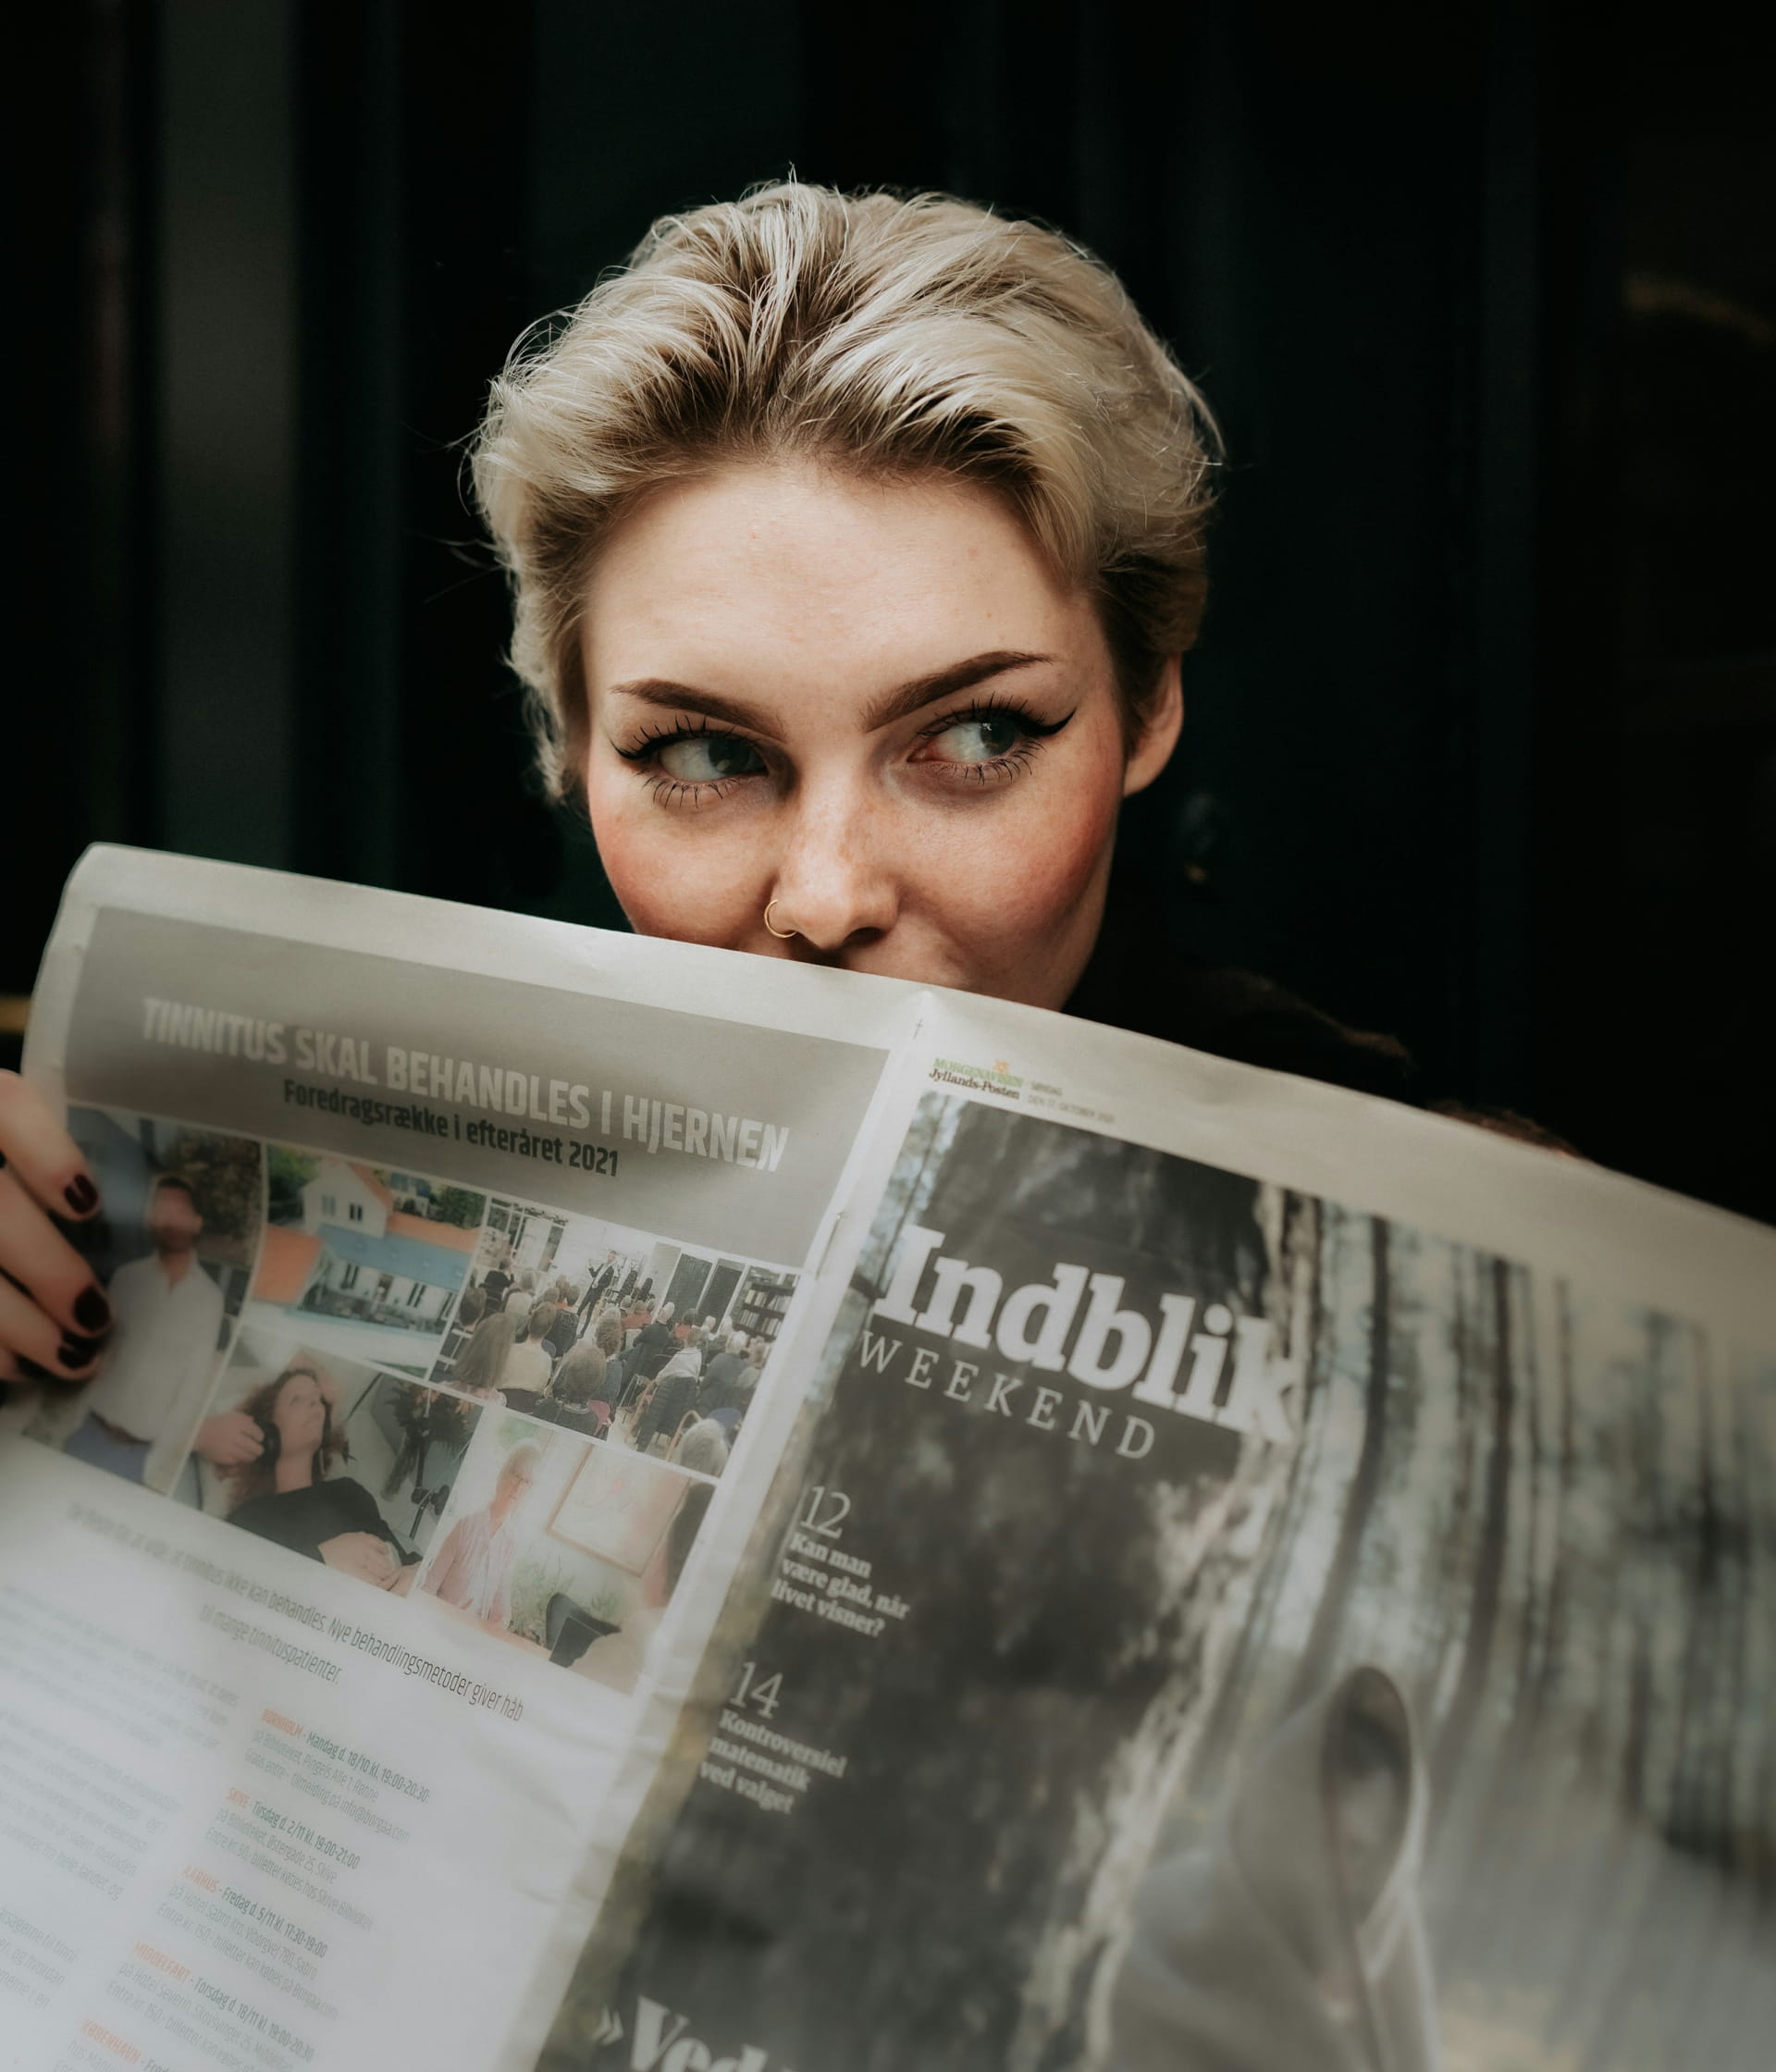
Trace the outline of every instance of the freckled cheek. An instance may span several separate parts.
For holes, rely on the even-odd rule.
[[[758,918],[751,870],[743,845],[719,835],[714,829],[674,826],[673,816],[644,797],[637,800],[599,781],[595,771],[588,783],[588,808],[601,862],[620,904],[637,933],[734,947],[746,938]],[[619,775],[634,791],[640,791],[625,771]]]
[[[932,908],[948,916],[954,930],[973,939],[993,938],[1003,950],[1015,938],[1040,938],[1064,928],[1090,885],[1114,833],[1119,793],[1104,787],[1102,797],[1077,792],[1061,801],[1048,800],[1016,817],[983,815],[963,842],[932,857],[926,882]]]

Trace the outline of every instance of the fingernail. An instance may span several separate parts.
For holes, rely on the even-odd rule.
[[[65,1188],[65,1199],[73,1214],[83,1216],[96,1205],[98,1198],[96,1187],[91,1178],[83,1174],[79,1176]]]
[[[56,1378],[51,1371],[31,1359],[20,1354],[14,1354],[15,1363],[21,1376],[31,1381],[49,1381]]]
[[[104,1293],[94,1285],[84,1289],[72,1305],[75,1321],[88,1333],[99,1333],[108,1329],[111,1322],[111,1311]]]
[[[69,1334],[65,1336],[57,1350],[57,1357],[62,1365],[70,1369],[84,1367],[92,1362],[103,1343],[101,1339],[84,1338]]]

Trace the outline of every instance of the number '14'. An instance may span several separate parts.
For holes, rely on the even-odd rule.
[[[760,1679],[756,1662],[749,1660],[743,1664],[741,1674],[731,1702],[737,1707],[750,1707],[767,1720],[772,1718],[780,1701],[782,1671]]]

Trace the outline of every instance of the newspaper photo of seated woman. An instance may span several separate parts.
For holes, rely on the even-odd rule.
[[[264,1195],[261,1146],[253,1140],[150,1117],[74,1106],[68,1126],[98,1179],[107,1214],[94,1224],[70,1226],[107,1293],[112,1331],[96,1378],[77,1392],[47,1394],[31,1427],[33,1436],[111,1474],[163,1492],[170,1489],[189,1451],[218,1461],[226,1455],[227,1436],[203,1421],[211,1378],[240,1310],[261,1232]]]
[[[694,1248],[629,1227],[495,1197],[431,1374],[438,1386],[514,1410],[579,1436],[669,1461],[679,1461],[688,1442],[704,1473],[719,1471],[746,1416],[796,1283],[794,1272]]]
[[[726,1449],[713,1427],[675,1468],[556,1432],[516,1413],[484,1412],[452,1504],[417,1582],[419,1595],[500,1639],[621,1693],[634,1688],[707,1510]]]
[[[269,1336],[245,1328],[209,1407],[209,1420],[230,1436],[228,1464],[220,1467],[194,1456],[174,1492],[183,1500],[246,1531],[380,1589],[405,1596],[436,1532],[480,1413],[476,1409],[414,1381],[385,1375],[279,1337]]]

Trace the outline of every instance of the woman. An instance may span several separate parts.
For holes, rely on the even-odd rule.
[[[581,1298],[580,1290],[570,1282],[559,1282],[549,1300],[557,1306],[545,1336],[551,1355],[558,1360],[565,1355],[576,1343],[579,1333],[578,1307]]]
[[[308,1364],[293,1364],[253,1392],[239,1408],[260,1426],[265,1442],[258,1458],[227,1471],[229,1521],[244,1529],[380,1587],[405,1593],[419,1557],[406,1548],[385,1522],[370,1492],[351,1477],[328,1478],[328,1470],[348,1454],[344,1438],[333,1422],[338,1387]]]
[[[548,1390],[554,1362],[548,1336],[560,1313],[547,1299],[533,1302],[506,1356],[499,1388],[509,1407],[532,1413]]]
[[[608,1358],[595,1342],[583,1341],[570,1350],[557,1366],[547,1396],[537,1403],[532,1414],[589,1437],[602,1437],[610,1421],[610,1404],[607,1390]]]
[[[628,1389],[629,1363],[622,1315],[618,1307],[606,1305],[595,1317],[589,1338],[591,1342],[604,1356],[606,1363],[602,1398],[613,1412],[623,1404]]]
[[[637,1330],[631,1344],[631,1373],[651,1379],[682,1347],[676,1333],[673,1303],[667,1301],[661,1304],[658,1312]]]
[[[511,1575],[520,1549],[515,1520],[542,1462],[541,1449],[523,1441],[511,1449],[500,1465],[492,1499],[483,1510],[461,1518],[447,1536],[426,1574],[423,1589],[497,1632],[505,1632],[511,1614]]]
[[[722,1410],[737,1412],[742,1400],[742,1378],[747,1370],[748,1339],[745,1333],[734,1332],[725,1342],[725,1346],[705,1363],[697,1406],[704,1416],[712,1416]]]
[[[1194,1847],[1151,1866],[1138,1891],[1133,1942],[1113,1990],[1111,2072],[1171,2072],[1179,2066],[1212,2066],[1219,2072],[1267,2072],[1289,2066],[1383,2066],[1389,2072],[1428,2072],[1439,2063],[1433,1983],[1417,1890],[1427,1813],[1427,1782],[1404,1694],[1382,1670],[1364,1665],[1305,1704],[1255,1750],[1215,1828]]]
[[[696,1409],[701,1368],[700,1355],[688,1346],[675,1352],[662,1367],[637,1415],[634,1442],[635,1450],[648,1453],[658,1437],[665,1442],[661,1450],[669,1453],[682,1419]]]
[[[452,1387],[468,1395],[497,1402],[503,1401],[500,1386],[519,1327],[518,1314],[498,1308],[486,1314],[475,1326],[465,1348],[448,1375],[441,1370],[434,1378],[448,1380]]]
[[[587,808],[609,879],[637,931],[910,979],[1091,1015],[1232,1055],[1410,1098],[1412,1067],[1395,1044],[1354,1035],[1257,980],[1183,969],[1149,929],[1098,943],[1119,806],[1163,770],[1181,727],[1180,662],[1201,618],[1215,435],[1202,401],[1105,268],[1055,234],[941,197],[851,196],[792,182],[664,221],[563,325],[540,330],[497,384],[475,456],[477,492],[513,588],[513,662],[528,686],[546,778]],[[75,1145],[26,1089],[0,1081],[0,1151],[12,1161],[0,1215],[0,1340],[8,1375],[82,1381],[94,1371],[110,1321],[102,1290],[43,1212],[92,1216],[97,1191]]]

